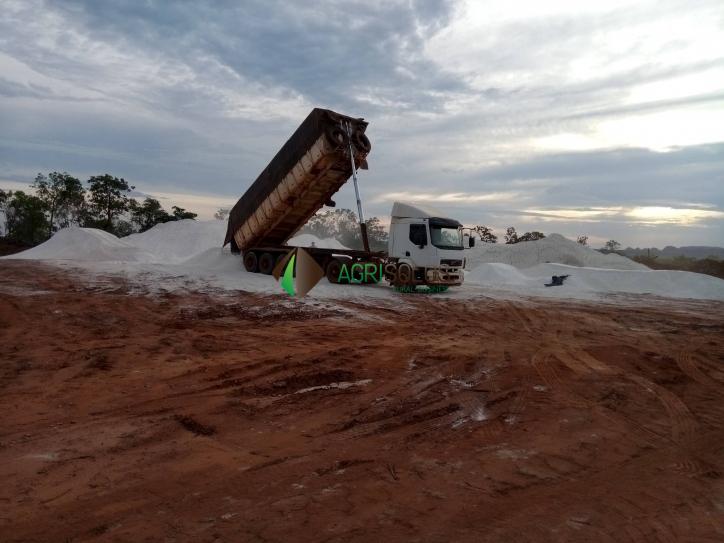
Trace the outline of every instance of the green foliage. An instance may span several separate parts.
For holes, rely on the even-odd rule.
[[[230,208],[219,208],[214,214],[214,218],[217,220],[225,220],[227,219],[230,212]]]
[[[6,193],[4,207],[6,222],[7,238],[14,242],[27,245],[34,245],[46,240],[49,223],[44,212],[44,202],[36,196],[26,194],[22,191],[16,191],[12,193]]]
[[[158,201],[147,197],[141,205],[128,194],[135,188],[122,179],[108,174],[93,176],[87,181],[89,188],[85,190],[80,180],[67,173],[52,172],[47,175],[38,174],[31,186],[36,195],[29,195],[21,191],[16,192],[0,190],[0,210],[5,214],[5,229],[0,223],[0,235],[6,234],[5,243],[27,246],[32,246],[48,239],[55,230],[75,224],[103,229],[121,237],[137,231],[145,231],[157,224],[170,221],[196,218],[197,214],[173,205],[171,214],[164,210]]]
[[[129,185],[124,179],[115,177],[108,174],[93,176],[87,181],[89,185],[89,212],[84,225],[100,228],[115,234],[114,222],[118,217],[129,210],[129,200],[128,195],[135,187]]]
[[[476,225],[471,229],[473,233],[477,234],[482,243],[497,243],[498,237],[493,233],[491,229],[486,226],[480,225]]]
[[[198,215],[176,206],[172,206],[173,214],[169,214],[161,205],[159,201],[148,196],[141,205],[135,200],[130,200],[128,206],[131,218],[131,223],[137,227],[140,232],[146,231],[158,224],[179,220],[188,219],[194,219]],[[123,234],[118,233],[119,236]]]
[[[724,279],[724,261],[711,258],[697,259],[683,256],[679,256],[672,258],[659,258],[655,256],[648,256],[640,255],[632,257],[632,259],[653,269],[660,270],[677,270],[695,272],[709,275]]]
[[[178,207],[176,206],[172,206],[173,220],[183,220],[188,219],[195,220],[198,214],[191,212],[187,211],[183,208]]]
[[[543,239],[547,236],[541,232],[537,231],[533,231],[531,232],[527,232],[522,235],[518,238],[518,242],[536,241],[537,240]]]
[[[132,222],[123,219],[115,220],[114,227],[114,234],[118,237],[123,237],[135,233],[136,231]]]
[[[505,244],[514,244],[522,242],[534,241],[542,239],[546,237],[544,233],[538,231],[526,232],[519,236],[516,231],[514,227],[508,227],[506,231],[505,238]]]
[[[614,252],[620,249],[621,245],[620,243],[615,240],[610,240],[605,243],[604,248],[606,251],[610,252]]]
[[[50,237],[55,229],[69,226],[73,222],[79,222],[83,213],[85,205],[85,191],[80,181],[66,172],[51,172],[47,177],[39,173],[31,187],[35,189],[36,196],[42,201],[45,211],[48,215],[48,229],[46,237]]]
[[[385,251],[387,248],[389,234],[382,224],[379,218],[373,217],[365,221],[371,251]]]
[[[319,238],[332,238],[337,240],[343,245],[349,248],[358,249],[362,248],[361,232],[357,216],[354,212],[348,209],[329,209],[313,216],[299,232],[311,234]],[[369,242],[371,250],[379,251],[387,249],[388,234],[378,217],[372,217],[366,221]]]
[[[140,205],[134,200],[129,201],[129,207],[132,222],[137,226],[140,232],[146,231],[157,224],[167,222],[174,219],[162,207],[158,200],[148,197]]]

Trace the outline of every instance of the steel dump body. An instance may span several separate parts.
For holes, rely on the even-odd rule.
[[[366,167],[366,157],[370,149],[369,141],[364,134],[368,123],[361,119],[356,119],[328,110],[315,108],[302,123],[231,210],[224,245],[231,242],[241,251],[257,247],[281,247],[339,190],[352,174],[352,166],[349,154],[349,140],[339,123],[350,123],[356,168]]]

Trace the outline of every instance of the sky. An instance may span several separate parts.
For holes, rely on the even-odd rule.
[[[301,2],[277,1],[80,1],[0,0],[0,188],[24,189],[38,172],[67,171],[82,179],[106,172],[126,179],[141,192],[158,198],[166,207],[181,205],[209,219],[218,207],[231,207],[314,106],[366,119],[372,147],[368,170],[359,173],[365,215],[387,219],[393,200],[423,201],[466,224],[488,224],[501,236],[507,226],[569,236],[586,235],[594,247],[614,238],[625,246],[724,245],[724,6],[720,0],[648,1],[477,1],[385,0]],[[334,198],[341,207],[355,208],[353,186],[348,182]]]

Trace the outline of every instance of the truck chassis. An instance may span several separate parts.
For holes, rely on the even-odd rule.
[[[365,283],[376,282],[383,277],[393,286],[413,288],[417,286],[457,286],[462,284],[462,265],[442,266],[438,268],[412,268],[408,265],[389,258],[385,252],[367,252],[361,250],[302,247],[324,271],[329,283],[340,283],[340,277],[343,265],[347,265],[348,269],[357,264],[363,269],[370,264],[383,272],[375,275],[375,281],[370,281],[368,274],[361,274],[362,280],[349,281],[355,283]],[[256,247],[243,252],[243,263],[247,272],[271,275],[277,263],[296,247],[288,246],[270,247]]]

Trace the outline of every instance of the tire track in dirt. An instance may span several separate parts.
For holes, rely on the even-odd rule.
[[[691,379],[704,386],[712,389],[718,392],[722,392],[722,385],[724,385],[724,380],[720,381],[712,377],[703,371],[702,366],[706,368],[710,364],[703,363],[701,364],[696,361],[698,357],[689,350],[685,350],[677,353],[675,358],[678,366]]]
[[[551,393],[561,393],[566,398],[565,402],[573,407],[582,408],[589,408],[589,403],[571,392],[569,388],[564,383],[554,365],[553,360],[554,355],[549,348],[543,348],[536,352],[532,358],[532,364],[537,373]]]
[[[543,348],[534,355],[534,366],[540,377],[551,389],[560,391],[566,402],[574,408],[594,410],[614,422],[621,423],[631,426],[657,440],[669,438],[620,411],[613,411],[598,403],[581,396],[561,379],[553,361],[557,360],[578,375],[589,375],[593,373],[600,373],[611,376],[618,375],[617,371],[586,353],[579,357],[579,352],[565,349]]]
[[[516,321],[524,331],[530,334],[534,332],[534,324],[531,318],[513,302],[506,302],[505,305],[506,312],[512,317],[512,320]]]
[[[691,442],[696,438],[699,425],[694,417],[688,408],[680,398],[664,387],[654,383],[642,376],[632,374],[627,376],[627,378],[634,381],[647,390],[653,393],[659,401],[664,407],[672,423],[672,437],[674,441],[680,444],[685,444]]]
[[[562,361],[573,370],[582,373],[601,373],[609,375],[615,375],[634,382],[656,396],[657,400],[663,405],[672,424],[671,437],[676,443],[683,444],[691,442],[697,437],[698,423],[693,415],[681,399],[668,389],[651,381],[640,375],[626,373],[618,369],[613,368],[586,352],[571,352],[560,350],[555,354],[562,357]]]

